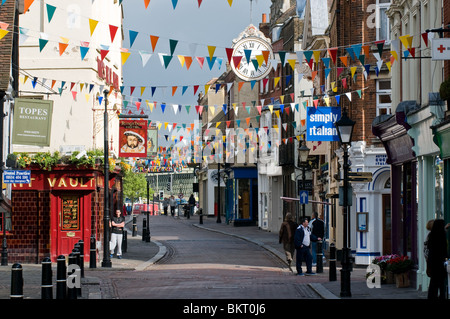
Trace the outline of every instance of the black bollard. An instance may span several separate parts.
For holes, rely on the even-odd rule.
[[[96,268],[96,240],[94,236],[92,235],[90,239],[90,268]]]
[[[317,245],[316,260],[316,273],[323,273],[323,252],[322,247],[323,243],[322,240],[318,240],[320,241],[317,241]]]
[[[17,263],[16,263],[12,265],[11,282],[11,290],[10,299],[23,299],[23,270],[21,265]]]
[[[79,243],[77,243],[74,245],[74,249],[72,251],[75,255],[75,263],[78,267],[78,273],[75,275],[79,275],[81,279],[81,260],[80,256],[81,256]],[[76,288],[77,296],[81,297],[81,288],[82,287]],[[77,272],[76,270],[75,272]]]
[[[336,250],[335,245],[333,242],[330,246],[330,250],[329,269],[329,281],[335,281],[337,280],[336,271]]]
[[[47,257],[42,260],[41,265],[42,263],[41,294],[41,299],[53,299],[53,292],[52,275],[52,271],[51,267],[52,267],[50,258]]]
[[[67,296],[68,299],[77,299],[77,294],[78,296],[77,289],[73,283],[73,280],[68,280],[70,281],[70,285],[68,285],[68,289],[66,290],[68,291]],[[68,264],[70,269],[71,264],[72,265],[77,265],[77,258],[75,254],[76,253],[70,253],[68,259],[69,259]],[[74,271],[66,274],[70,276],[73,275],[75,271],[75,268]]]
[[[78,245],[79,243],[80,255],[80,262],[81,278],[84,278],[84,242],[83,240],[79,240]]]
[[[57,257],[57,270],[56,291],[56,299],[65,299],[66,297],[67,289],[66,282],[67,284],[66,277],[66,267],[65,263],[66,261],[65,256],[61,255]]]
[[[132,237],[136,237],[137,235],[137,217],[135,216],[133,216],[132,227]]]
[[[150,234],[150,218],[148,218],[147,223],[147,231],[146,242],[150,242],[151,237]]]
[[[143,224],[142,237],[142,241],[145,241],[146,239],[147,233],[146,218],[143,218]]]
[[[199,219],[199,224],[203,224],[203,211],[201,207],[199,210],[200,221]]]
[[[122,252],[127,252],[127,230],[125,229],[123,230],[122,243]]]

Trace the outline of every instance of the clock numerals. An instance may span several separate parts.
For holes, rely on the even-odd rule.
[[[232,65],[235,72],[243,79],[247,81],[250,80],[260,79],[268,74],[270,71],[269,65],[265,61],[258,65],[257,61],[259,56],[263,55],[264,52],[267,51],[272,55],[270,46],[265,44],[258,40],[245,39],[239,44],[235,48],[233,56],[241,56],[242,58],[239,66]],[[251,53],[250,58],[248,55],[251,49]],[[249,61],[246,59],[249,58]]]

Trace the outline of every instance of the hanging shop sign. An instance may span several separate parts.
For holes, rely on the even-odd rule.
[[[436,38],[438,39],[433,39],[432,44],[432,60],[436,61],[437,60],[450,60],[450,38]]]
[[[22,98],[15,98],[15,107],[13,121],[13,125],[12,144],[44,146],[50,146],[51,130],[52,121],[53,101],[49,100],[26,99]]]
[[[306,141],[339,141],[338,133],[334,123],[339,120],[341,116],[341,107],[307,107],[307,128]]]
[[[119,123],[119,143],[120,148],[119,153],[119,157],[147,157],[147,120],[121,120]]]

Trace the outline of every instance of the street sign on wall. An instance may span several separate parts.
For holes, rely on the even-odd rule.
[[[29,170],[5,170],[3,173],[3,182],[6,184],[29,184],[31,180],[31,171]]]
[[[339,141],[337,130],[334,123],[340,119],[341,115],[341,107],[307,107],[307,120],[306,124],[307,128],[306,141]]]
[[[450,60],[450,38],[437,38],[432,40],[432,60]]]

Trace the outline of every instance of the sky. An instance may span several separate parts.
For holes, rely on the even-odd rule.
[[[197,94],[204,90],[204,85],[211,79],[219,76],[226,71],[226,53],[225,48],[231,48],[232,42],[248,25],[252,24],[258,27],[264,12],[269,18],[271,0],[234,0],[231,7],[227,0],[203,0],[199,8],[197,0],[179,0],[175,10],[171,0],[151,0],[146,10],[144,0],[123,0],[124,19],[123,23],[124,41],[123,47],[130,48],[129,30],[139,32],[130,50],[131,54],[123,67],[124,89],[125,100],[131,100],[129,86],[136,86],[132,96],[132,101],[136,102],[139,98],[143,99],[141,106],[152,121],[190,124],[196,119]],[[208,46],[216,46],[214,56],[224,58],[221,67],[216,62],[211,70],[206,60],[201,68],[195,57],[209,57]],[[171,50],[170,40],[176,44],[172,59],[166,70],[161,63],[159,53],[169,54]],[[189,70],[181,65],[177,55],[191,56],[194,51],[194,58]],[[162,126],[160,131],[159,146],[167,146],[164,134],[172,134]],[[153,54],[144,66],[139,52],[145,51]],[[157,101],[157,107],[151,112],[145,104],[145,100]],[[159,37],[154,54],[151,46],[150,35]],[[182,105],[182,111],[175,114],[172,104]],[[193,85],[200,85],[198,90],[194,96]],[[172,97],[172,86],[178,86],[177,90]],[[163,114],[160,103],[167,103]],[[129,103],[130,110],[135,111],[136,107]],[[188,114],[185,105],[192,105]],[[143,86],[147,87],[141,97],[141,90]],[[188,86],[184,94],[181,86]],[[157,87],[153,95],[150,87]]]

